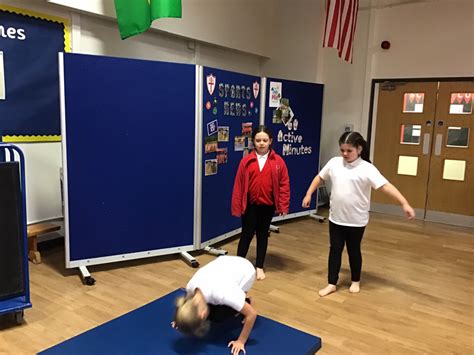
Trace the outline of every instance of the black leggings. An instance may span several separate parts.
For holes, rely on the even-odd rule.
[[[342,252],[346,243],[351,271],[351,279],[354,283],[360,281],[361,269],[362,265],[361,244],[362,238],[366,227],[352,227],[339,225],[329,221],[330,249],[328,264],[328,283],[331,284],[336,285],[338,280],[341,264]]]
[[[222,305],[216,305],[208,304],[209,308],[209,312],[208,319],[213,322],[222,322],[232,317],[234,317],[239,314],[239,312],[228,306]],[[245,298],[245,302],[250,304],[251,302],[249,298]]]
[[[263,268],[268,244],[268,237],[269,229],[275,210],[275,206],[248,204],[245,213],[242,217],[242,231],[238,247],[237,256],[246,257],[251,242],[255,232],[257,237],[257,247],[256,268]]]

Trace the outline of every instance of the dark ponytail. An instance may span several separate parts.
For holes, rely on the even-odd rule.
[[[350,131],[348,132],[344,132],[341,136],[339,140],[339,145],[346,144],[352,145],[353,146],[357,148],[361,146],[362,150],[360,156],[362,159],[370,163],[370,153],[368,148],[368,144],[364,139],[361,134],[357,132]]]

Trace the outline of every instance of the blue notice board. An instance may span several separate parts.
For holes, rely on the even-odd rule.
[[[251,148],[251,130],[259,125],[260,94],[260,77],[212,68],[203,67],[203,118],[202,197],[201,242],[205,242],[223,235],[241,227],[241,219],[231,216],[231,197],[236,172],[241,159]]]
[[[306,191],[319,169],[320,143],[323,91],[324,86],[319,84],[271,78],[267,78],[265,105],[265,125],[270,128],[274,135],[272,147],[285,161],[288,168],[290,179],[291,197],[289,215],[309,210],[300,207]],[[316,209],[316,198],[312,198],[311,209]]]
[[[66,130],[63,134],[67,155],[67,190],[70,260],[74,261],[184,246],[193,244],[194,212],[195,90],[195,65],[73,54],[64,54]]]
[[[4,141],[20,141],[24,142],[43,141],[48,140],[41,136],[58,136],[53,140],[59,140],[60,128],[60,114],[58,68],[58,52],[69,51],[69,42],[65,40],[69,31],[65,21],[58,18],[47,19],[51,16],[33,13],[29,11],[14,8],[0,4],[0,68],[3,72],[0,78],[5,89],[4,96],[0,101],[0,131],[5,136]]]

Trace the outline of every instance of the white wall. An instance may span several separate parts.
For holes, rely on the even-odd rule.
[[[362,110],[364,99],[364,88],[367,59],[367,42],[369,18],[369,11],[359,11],[355,37],[354,42],[353,63],[349,64],[338,57],[337,50],[332,48],[322,48],[319,58],[320,62],[320,68],[318,76],[325,85],[324,93],[322,131],[321,144],[321,157],[320,161],[322,165],[326,163],[332,157],[339,154],[338,140],[340,136],[344,131],[344,124],[354,124],[354,130],[361,131],[365,136],[365,132],[362,129]]]
[[[270,45],[267,41],[267,33],[270,24],[269,11],[272,7],[273,2],[268,0],[182,0],[182,19],[160,19],[153,22],[152,27],[161,31],[206,43],[210,43],[221,46],[262,56],[268,56]],[[44,0],[50,3],[60,5],[75,11],[79,10],[84,13],[92,14],[111,19],[115,19],[114,0]]]
[[[390,7],[377,10],[376,27],[374,41],[371,45],[373,52],[373,69],[371,74],[375,78],[390,78],[449,77],[472,76],[474,72],[474,0],[445,0],[444,1],[408,4],[404,6]],[[391,42],[391,48],[387,51],[380,49],[381,40],[387,40]]]
[[[371,80],[377,78],[442,77],[474,76],[474,51],[473,46],[474,0],[431,0],[409,3],[399,0],[362,0],[355,40],[353,65],[338,59],[336,50],[321,47],[324,17],[324,0],[183,0],[183,18],[181,22],[175,19],[162,19],[154,22],[155,30],[121,41],[119,37],[114,15],[113,0],[16,0],[0,0],[2,3],[73,19],[73,52],[199,64],[252,74],[325,84],[320,162],[324,163],[331,157],[338,154],[337,141],[346,123],[351,124],[365,136],[367,132]],[[59,143],[21,144],[27,153],[28,185],[28,220],[34,221],[56,217],[61,214],[58,168],[61,164]],[[381,40],[390,40],[392,47],[388,52],[380,48]]]
[[[268,38],[267,42],[272,44],[270,50],[270,58],[264,60],[262,67],[262,74],[271,77],[309,82],[317,82],[321,80],[318,76],[318,66],[322,50],[321,45],[321,39],[323,35],[323,24],[325,16],[322,1],[306,0],[275,0],[273,11],[273,26]]]
[[[408,78],[470,77],[474,77],[474,0],[429,0],[425,2],[379,1],[374,0],[366,2],[369,6],[360,9],[354,48],[354,58],[352,66],[339,60],[333,50],[324,48],[320,58],[323,64],[320,77],[325,85],[322,137],[322,164],[332,156],[338,154],[337,140],[343,129],[345,123],[350,123],[365,136],[367,135],[371,82],[374,79]],[[391,47],[388,51],[381,49],[380,45],[383,40],[391,41]]]

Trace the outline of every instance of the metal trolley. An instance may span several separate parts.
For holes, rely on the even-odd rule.
[[[20,148],[14,145],[0,142],[0,164],[7,164],[11,162],[18,162],[20,183],[19,181],[20,188],[19,205],[20,203],[19,232],[19,240],[23,239],[23,250],[20,250],[21,255],[21,259],[20,263],[23,269],[22,276],[23,285],[18,292],[14,292],[11,296],[7,296],[0,298],[0,315],[10,313],[14,314],[15,319],[18,324],[22,324],[24,317],[24,309],[31,308],[29,282],[28,259],[28,249],[26,215],[26,192],[25,169],[25,162],[24,155]]]

